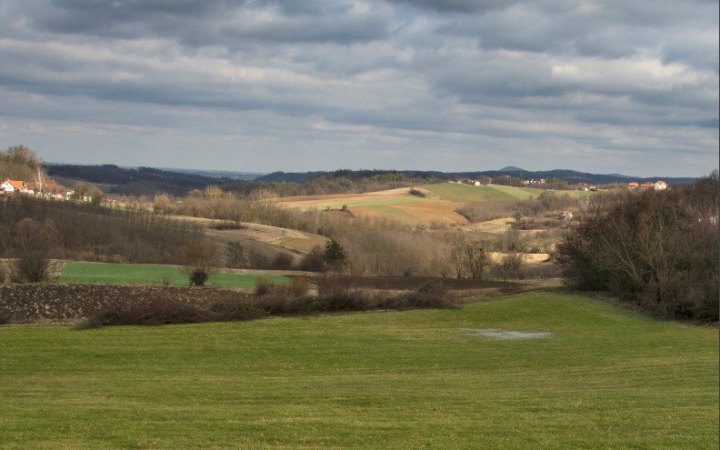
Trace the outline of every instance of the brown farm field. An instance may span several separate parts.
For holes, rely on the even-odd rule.
[[[457,225],[468,225],[468,220],[455,211],[466,202],[490,202],[522,200],[536,198],[543,191],[539,189],[493,185],[479,186],[451,183],[441,183],[416,187],[424,196],[412,195],[409,187],[375,192],[286,197],[277,199],[277,204],[282,207],[297,208],[303,210],[335,210],[344,208],[350,211],[355,217],[386,218],[414,225],[430,225],[434,224]]]

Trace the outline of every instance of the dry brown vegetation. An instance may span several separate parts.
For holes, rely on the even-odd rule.
[[[702,179],[692,186],[663,191],[626,192],[596,198],[587,210],[580,225],[567,235],[559,248],[559,256],[569,283],[575,288],[593,290],[608,290],[614,295],[627,301],[636,302],[648,311],[659,315],[681,319],[718,320],[718,261],[719,257],[718,200],[720,193],[720,182],[717,171],[710,177]]]
[[[185,264],[189,244],[205,241],[202,232],[198,227],[147,212],[113,210],[89,204],[47,201],[24,196],[14,196],[0,200],[0,215],[3,219],[0,225],[0,256],[10,258],[23,256],[30,250],[42,250],[49,258],[97,261]]]
[[[129,302],[107,302],[103,307],[89,313],[80,327],[88,328],[112,325],[154,325],[225,321],[241,321],[254,320],[272,316],[293,316],[337,312],[380,310],[398,310],[428,308],[458,308],[459,304],[441,285],[431,282],[426,282],[412,291],[397,295],[376,292],[372,293],[366,290],[354,290],[336,286],[332,289],[320,289],[318,296],[298,295],[292,289],[284,290],[271,290],[255,297],[221,295],[219,299],[208,302],[191,302],[168,295],[164,291],[158,296],[147,297],[148,291]]]
[[[493,262],[487,262],[481,255],[495,251],[547,250],[547,245],[520,246],[519,234],[510,240],[505,233],[477,233],[469,228],[465,234],[449,228],[428,229],[384,218],[355,217],[318,210],[305,211],[278,207],[271,201],[251,201],[211,187],[202,192],[195,192],[180,203],[170,202],[163,205],[163,211],[221,220],[222,230],[205,231],[208,236],[222,235],[227,238],[225,263],[232,267],[284,269],[297,266],[302,270],[324,271],[327,267],[320,257],[319,251],[312,248],[294,249],[305,254],[301,259],[294,256],[289,259],[282,254],[261,254],[247,241],[241,241],[239,237],[267,241],[267,239],[249,234],[248,229],[255,226],[249,223],[256,223],[295,230],[306,240],[311,236],[321,236],[325,239],[333,239],[340,243],[346,254],[343,270],[354,275],[456,277],[480,278],[489,276],[520,277],[520,271],[492,270]],[[468,248],[474,249],[477,256],[468,256]],[[534,276],[541,273],[536,271],[522,276]],[[405,188],[402,194],[410,196],[409,189]],[[238,239],[231,241],[231,234],[237,234]],[[280,239],[268,244],[281,245]],[[515,207],[524,203],[513,202]],[[493,202],[485,202],[492,207]]]

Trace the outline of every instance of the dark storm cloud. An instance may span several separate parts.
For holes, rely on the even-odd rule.
[[[134,142],[160,149],[212,145],[217,159],[245,150],[243,161],[255,161],[256,169],[314,169],[317,165],[383,167],[422,164],[425,168],[460,169],[479,161],[547,168],[547,164],[585,169],[616,171],[623,154],[638,171],[683,167],[684,173],[698,174],[717,163],[718,121],[718,3],[714,1],[622,1],[546,0],[531,2],[492,0],[213,0],[201,1],[179,0],[17,0],[0,3],[0,136],[9,145],[24,137],[50,143],[60,155],[81,141],[88,146],[106,147],[98,140],[107,139],[122,153],[121,142]],[[213,154],[199,159],[190,152],[181,165],[211,164]],[[294,155],[297,148],[315,158]],[[258,146],[267,152],[249,153]]]
[[[328,6],[318,2],[227,0],[210,0],[202,1],[122,0],[102,2],[90,0],[54,0],[47,3],[35,0],[31,23],[38,30],[75,35],[90,35],[113,38],[162,37],[176,39],[186,45],[201,46],[206,45],[233,46],[245,40],[303,42],[335,41],[343,43],[383,38],[387,32],[385,18],[370,11],[357,12],[350,2],[335,2]]]

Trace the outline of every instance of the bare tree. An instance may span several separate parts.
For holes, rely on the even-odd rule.
[[[190,286],[203,286],[208,279],[213,268],[217,266],[218,250],[218,245],[214,242],[204,239],[195,239],[188,242],[183,249],[183,259],[188,273]]]

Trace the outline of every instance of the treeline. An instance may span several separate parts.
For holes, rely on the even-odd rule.
[[[152,168],[143,167],[137,168],[122,168],[115,165],[97,165],[93,166],[85,165],[53,164],[49,166],[49,175],[51,176],[107,185],[112,185],[107,193],[123,195],[142,196],[152,196],[159,192],[164,192],[180,196],[193,189],[203,189],[210,185],[222,185],[233,181],[228,178],[212,178],[199,175],[175,172]]]
[[[82,165],[54,164],[49,166],[49,175],[63,179],[78,180],[111,186],[107,193],[113,194],[151,197],[162,192],[175,196],[183,196],[194,190],[203,190],[210,186],[216,186],[225,191],[249,198],[256,198],[260,196],[270,196],[274,197],[374,191],[417,184],[426,184],[440,181],[440,177],[434,177],[432,173],[396,171],[360,171],[340,170],[333,172],[306,173],[287,179],[283,176],[272,174],[256,180],[239,180],[223,177],[213,177],[144,167],[136,168],[124,168],[109,164],[92,166]]]
[[[201,229],[150,212],[113,210],[90,204],[47,201],[24,196],[3,198],[0,202],[0,258],[19,258],[32,252],[41,252],[44,257],[63,259],[147,263],[191,264],[188,258],[199,242],[205,242]]]
[[[712,175],[684,188],[678,187],[668,191],[630,192],[594,197],[579,227],[568,234],[559,247],[559,257],[569,284],[573,287],[585,290],[606,290],[624,300],[637,303],[650,312],[666,317],[697,320],[718,320],[718,244],[718,200],[720,193],[720,181],[716,170]]]
[[[320,195],[342,193],[357,193],[377,191],[417,185],[436,183],[444,181],[438,177],[411,172],[389,171],[358,171],[340,170],[326,174],[316,175],[306,178],[300,178],[295,182],[274,179],[272,175],[256,180],[239,180],[223,186],[224,190],[254,199],[265,197],[282,197],[306,195]]]

